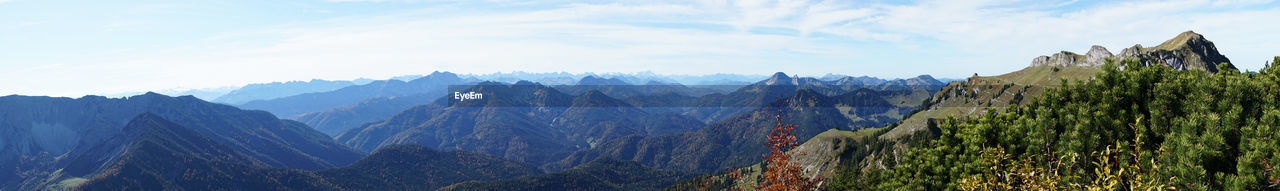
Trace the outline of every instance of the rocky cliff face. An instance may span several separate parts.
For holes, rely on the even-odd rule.
[[[1081,55],[1067,51],[1056,53],[1051,56],[1040,56],[1032,60],[1031,67],[1044,66],[1052,66],[1069,67],[1073,66],[1092,67],[1097,67],[1102,65],[1106,58],[1111,58],[1115,56],[1104,47],[1096,45],[1093,45],[1089,51],[1085,55]]]
[[[1235,69],[1234,65],[1231,64],[1229,59],[1219,53],[1213,43],[1203,37],[1203,35],[1191,31],[1187,31],[1155,47],[1141,47],[1141,45],[1135,45],[1129,48],[1123,49],[1118,57],[1123,59],[1130,58],[1141,58],[1144,65],[1148,65],[1161,64],[1181,70],[1203,70],[1216,73],[1219,69],[1217,65],[1225,62],[1228,69]]]
[[[1106,58],[1112,58],[1115,56],[1104,47],[1097,45],[1093,45],[1089,51],[1085,55],[1081,55],[1067,51],[1056,53],[1051,56],[1040,56],[1032,60],[1031,67],[1044,66],[1049,66],[1070,67],[1074,66],[1089,67],[1097,67],[1102,66]]]
[[[1127,59],[1132,58],[1141,59],[1144,65],[1160,64],[1181,70],[1202,70],[1215,73],[1219,70],[1216,64],[1227,63],[1226,67],[1233,69],[1235,68],[1226,57],[1219,53],[1213,43],[1197,33],[1191,31],[1187,31],[1155,47],[1144,47],[1137,45],[1121,50],[1118,55],[1114,55],[1104,47],[1095,45],[1084,55],[1079,55],[1071,52],[1065,51],[1048,56],[1040,56],[1032,60],[1031,67],[1045,66],[1068,67],[1078,66],[1087,67],[1100,67],[1108,58],[1121,59]]]
[[[1093,45],[1090,50],[1086,54],[1086,63],[1089,63],[1090,66],[1100,66],[1104,62],[1106,58],[1114,57],[1115,56],[1104,47],[1096,45]]]
[[[1051,56],[1040,56],[1035,58],[1032,62],[1031,67],[1043,66],[1057,66],[1066,67],[1077,66],[1094,67],[1100,65],[1100,62],[1096,63],[1087,62],[1092,59],[1087,59],[1084,55],[1080,55],[1072,52],[1066,51],[1062,51]],[[1111,54],[1108,51],[1107,55]]]

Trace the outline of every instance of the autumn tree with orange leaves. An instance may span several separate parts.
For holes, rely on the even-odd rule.
[[[792,156],[785,152],[799,145],[799,141],[792,131],[799,125],[793,124],[786,124],[782,117],[782,107],[779,107],[776,117],[777,122],[768,135],[766,145],[770,147],[770,153],[766,155],[765,168],[761,175],[761,179],[757,187],[758,190],[780,191],[785,190],[818,190],[819,180],[806,178],[800,165],[792,160]],[[784,100],[782,106],[787,105]]]
[[[795,124],[787,124],[783,119],[783,108],[788,104],[787,100],[779,99],[781,103],[775,116],[776,122],[774,127],[770,129],[764,144],[769,147],[770,153],[763,155],[766,160],[759,165],[760,172],[756,172],[754,167],[747,167],[731,169],[719,175],[709,175],[695,179],[696,183],[694,190],[714,190],[718,189],[729,190],[751,190],[782,191],[820,190],[822,178],[806,178],[802,167],[787,152],[791,149],[797,147],[800,143],[793,131],[799,126]],[[798,156],[805,153],[791,153]]]

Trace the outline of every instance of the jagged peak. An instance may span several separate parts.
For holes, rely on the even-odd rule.
[[[1179,70],[1202,69],[1215,74],[1218,70],[1217,63],[1227,63],[1226,67],[1229,69],[1235,68],[1228,58],[1218,52],[1213,42],[1208,40],[1202,35],[1193,31],[1186,31],[1154,47],[1144,47],[1137,45],[1122,50],[1118,57],[1122,59],[1135,58],[1143,59],[1143,64],[1148,65],[1165,65]]]
[[[1143,47],[1139,44],[1123,49],[1117,54],[1113,54],[1104,47],[1094,44],[1087,53],[1083,56],[1067,51],[1062,51],[1049,56],[1040,56],[1033,59],[1030,67],[1043,66],[1080,66],[1097,67],[1102,65],[1107,58],[1128,58],[1141,57],[1149,59],[1157,59],[1165,64],[1178,69],[1199,68],[1204,68],[1212,72],[1217,72],[1216,67],[1211,65],[1221,62],[1230,62],[1225,57],[1219,54],[1211,41],[1206,40],[1204,36],[1193,31],[1186,31],[1154,47]],[[1195,55],[1186,55],[1182,54],[1166,55],[1162,53],[1151,53],[1155,51],[1190,51],[1189,53]]]
[[[1086,55],[1103,54],[1108,55],[1112,55],[1112,53],[1106,48],[1102,46],[1098,45],[1092,45],[1090,49],[1086,54]]]
[[[1119,57],[1132,57],[1137,55],[1141,53],[1143,48],[1144,47],[1140,44],[1135,44],[1127,48],[1122,49],[1116,56]]]
[[[1056,66],[1060,67],[1081,66],[1092,67],[1101,65],[1100,61],[1098,62],[1089,62],[1089,59],[1085,55],[1081,55],[1073,52],[1063,50],[1048,56],[1039,56],[1033,59],[1030,67],[1045,66]]]
[[[1101,63],[1105,62],[1105,59],[1110,58],[1116,56],[1109,51],[1109,50],[1102,46],[1098,45],[1093,45],[1090,49],[1085,55],[1085,63],[1092,63],[1100,65]]]

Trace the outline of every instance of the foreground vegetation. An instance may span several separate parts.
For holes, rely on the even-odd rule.
[[[937,125],[941,130],[939,138],[911,151],[899,164],[888,170],[849,170],[837,177],[858,177],[841,179],[828,188],[856,183],[879,190],[1155,190],[1167,189],[1188,190],[1276,190],[1280,184],[1280,170],[1274,167],[1279,160],[1280,134],[1280,67],[1272,66],[1280,61],[1278,57],[1259,72],[1244,72],[1227,69],[1214,73],[1199,71],[1180,71],[1161,66],[1143,66],[1137,59],[1103,65],[1104,72],[1088,81],[1061,82],[1062,88],[1051,90],[1023,105],[1010,107],[1003,113],[990,112],[981,116],[967,119],[948,118]]]

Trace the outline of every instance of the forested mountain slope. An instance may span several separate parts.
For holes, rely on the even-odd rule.
[[[345,167],[316,171],[275,168],[266,165],[227,146],[182,126],[149,113],[145,113],[135,118],[125,127],[124,132],[111,139],[124,143],[121,147],[101,146],[94,149],[103,152],[120,152],[121,154],[108,158],[78,157],[67,171],[58,171],[55,176],[69,176],[65,179],[51,177],[46,184],[29,184],[37,187],[26,187],[22,190],[53,189],[116,190],[301,190],[429,190],[464,181],[515,178],[543,174],[536,166],[481,154],[458,151],[437,151],[426,147],[413,145],[401,145],[389,146]],[[95,160],[107,160],[100,169],[87,172],[70,171],[80,166],[96,164]]]
[[[323,169],[345,165],[361,158],[361,153],[337,142],[301,123],[279,119],[266,112],[241,110],[234,107],[202,101],[191,96],[171,97],[152,93],[121,99],[115,99],[93,96],[87,96],[79,99],[21,96],[0,96],[0,131],[4,138],[0,140],[0,168],[6,173],[0,173],[0,181],[8,188],[17,187],[22,181],[43,179],[51,173],[68,167],[71,160],[77,157],[111,158],[119,153],[113,152],[89,152],[96,146],[119,146],[125,142],[110,142],[109,138],[118,135],[128,122],[141,113],[151,113],[188,128],[272,167],[308,169]]]
[[[548,169],[565,168],[585,163],[600,157],[608,157],[635,161],[645,165],[660,168],[701,173],[747,165],[760,161],[760,154],[768,149],[761,144],[769,128],[773,125],[777,109],[782,108],[786,111],[784,117],[801,126],[796,131],[799,138],[803,140],[833,128],[848,128],[854,124],[850,116],[858,116],[856,112],[842,111],[836,106],[843,105],[856,106],[861,109],[880,108],[894,108],[877,91],[861,90],[830,98],[810,89],[801,89],[793,95],[751,111],[709,126],[694,132],[649,137],[641,136],[632,136],[620,138],[589,149],[576,152],[564,160],[548,165]]]
[[[109,158],[107,163],[93,173],[80,185],[57,185],[86,190],[240,190],[263,189],[286,190],[330,190],[335,188],[304,171],[292,169],[270,169],[251,157],[238,152],[233,148],[206,137],[196,132],[149,113],[144,113],[135,118],[124,128],[124,132],[115,138],[125,143],[122,148],[104,148],[122,152],[117,156]]]
[[[457,149],[488,154],[514,160],[538,164],[542,164],[559,159],[578,148],[587,148],[597,143],[618,137],[635,134],[658,134],[689,131],[702,126],[701,122],[687,117],[645,112],[619,100],[609,97],[598,91],[590,91],[581,95],[567,95],[547,86],[522,81],[516,84],[481,83],[465,91],[491,95],[485,99],[468,101],[445,107],[438,106],[448,104],[444,97],[438,104],[420,106],[406,110],[385,121],[370,124],[339,134],[336,139],[363,150],[370,151],[387,145],[400,144],[416,144],[445,149]]]

